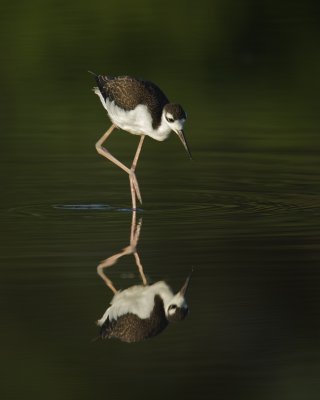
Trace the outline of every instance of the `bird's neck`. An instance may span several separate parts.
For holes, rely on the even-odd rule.
[[[164,113],[163,112],[161,119],[160,125],[155,129],[151,133],[150,131],[149,136],[158,141],[163,141],[168,138],[169,135],[171,131],[171,129],[168,125],[165,119]]]
[[[167,310],[169,304],[174,296],[174,295],[170,287],[164,281],[160,281],[152,285],[152,287],[154,291],[154,293],[159,295],[163,301],[165,312],[167,314],[166,310]]]

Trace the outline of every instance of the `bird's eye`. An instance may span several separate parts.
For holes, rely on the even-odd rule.
[[[167,116],[166,118],[169,123],[170,121],[170,123],[174,122],[174,118],[170,117]]]

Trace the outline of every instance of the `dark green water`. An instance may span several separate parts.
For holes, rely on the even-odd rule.
[[[320,312],[320,192],[318,72],[319,68],[317,10],[308,2],[271,3],[203,1],[183,5],[170,2],[101,2],[94,0],[90,4],[73,2],[12,2],[3,7],[1,18],[2,43],[1,84],[1,234],[1,321],[2,399],[53,399],[150,398],[287,400],[320,398]],[[139,215],[143,220],[138,250],[146,274],[152,282],[163,278],[177,290],[193,266],[194,271],[188,295],[190,314],[184,322],[170,326],[160,336],[133,346],[116,341],[90,342],[99,332],[94,323],[103,313],[112,295],[96,273],[97,264],[129,244],[131,217],[128,177],[97,154],[93,145],[110,124],[103,109],[90,90],[93,84],[87,69],[110,74],[130,74],[156,81],[173,101],[181,102],[189,115],[185,130],[194,159],[191,163],[178,139],[173,136],[163,144],[146,139],[137,172],[144,203]],[[140,281],[133,257],[128,255],[108,272],[116,287],[125,288]],[[110,137],[110,149],[121,161],[130,164],[138,139],[118,130]]]

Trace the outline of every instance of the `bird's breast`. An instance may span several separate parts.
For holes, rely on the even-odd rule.
[[[107,100],[106,108],[109,116],[113,123],[114,123],[120,128],[133,134],[140,135],[144,134],[148,135],[152,130],[152,119],[147,107],[143,105],[139,105],[132,110],[125,110],[119,107],[112,100],[111,102]]]
[[[148,318],[150,315],[154,306],[154,293],[147,287],[137,285],[123,291],[118,292],[114,297],[109,308],[109,316],[110,320],[116,319],[120,316],[129,313],[136,314],[139,318],[144,319]]]
[[[152,116],[149,111],[147,106],[143,104],[139,104],[133,110],[126,110],[120,107],[112,100],[108,98],[105,101],[98,88],[95,92],[99,97],[103,106],[106,109],[111,120],[116,126],[123,130],[135,135],[146,135],[156,140],[161,141],[165,140],[169,135],[171,130],[163,121],[159,121],[158,128],[154,129]]]
[[[139,318],[144,319],[149,318],[154,307],[155,303],[155,296],[159,296],[167,302],[173,295],[170,289],[164,282],[160,281],[150,286],[135,285],[123,291],[117,292],[111,302],[111,304],[104,315],[99,321],[103,323],[106,318],[109,317],[110,321],[115,320],[120,316],[129,313],[137,315]]]

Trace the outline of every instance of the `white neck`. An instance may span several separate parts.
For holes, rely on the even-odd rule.
[[[163,112],[161,119],[161,122],[158,128],[152,132],[149,133],[149,136],[158,141],[162,141],[166,139],[169,135],[171,131],[171,129],[167,123],[165,119],[165,116]]]
[[[117,292],[112,299],[111,304],[107,309],[101,318],[97,322],[100,327],[106,320],[109,316],[110,320],[116,319],[122,315],[130,312],[142,319],[148,318],[150,315],[154,306],[154,296],[159,294],[163,301],[166,315],[168,306],[173,299],[174,295],[170,287],[164,281],[160,281],[150,286],[136,285],[130,287],[122,291]]]

